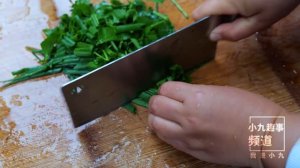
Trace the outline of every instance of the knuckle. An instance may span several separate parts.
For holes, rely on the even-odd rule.
[[[231,31],[227,31],[223,33],[223,36],[228,40],[232,41],[236,41],[240,40],[249,36],[253,33],[255,33],[255,31],[253,31],[246,29],[238,29],[240,30]]]
[[[197,19],[195,20],[199,19],[199,17],[198,10],[194,10],[196,11],[193,11],[192,15],[193,19]]]
[[[154,96],[150,99],[149,103],[149,107],[150,111],[154,114],[156,114],[158,109],[159,109],[160,105],[161,100],[160,102],[160,96],[156,96],[158,95]]]
[[[187,116],[186,119],[187,124],[192,128],[196,127],[198,125],[199,121],[197,118],[191,115],[189,116]]]
[[[187,140],[183,142],[184,147],[189,150],[194,149],[195,149],[194,146],[190,140]]]
[[[202,123],[203,121],[202,116],[203,118],[203,113],[205,113],[206,105],[207,103],[205,95],[202,91],[198,91],[194,93],[193,93],[185,103],[186,106],[193,107],[191,108],[190,108],[186,111],[184,119],[186,121],[182,121],[184,122],[184,126],[188,128],[197,128],[198,130],[199,123]]]
[[[233,41],[237,41],[243,38],[245,36],[242,36],[238,35],[240,36],[233,34],[229,34],[227,37],[228,40]]]
[[[241,33],[240,33],[236,31],[224,30],[219,33],[222,38],[222,39],[227,40],[233,41],[237,41],[241,39]]]
[[[194,142],[192,142],[187,138],[182,138],[180,139],[175,141],[173,145],[177,147],[176,148],[183,150],[194,150],[194,146],[195,147],[193,143]]]
[[[181,140],[175,140],[172,144],[173,146],[179,150],[183,150],[187,149],[186,144],[186,143]]]
[[[169,92],[167,91],[172,90],[173,84],[173,82],[167,82],[163,84],[162,84],[159,90],[159,93],[163,94]]]
[[[200,91],[197,91],[197,93],[196,91],[194,95],[196,100],[198,101],[203,100],[205,95],[204,92]]]
[[[199,90],[200,91],[197,91],[192,94],[191,94],[190,98],[192,98],[190,100],[196,103],[198,107],[198,104],[204,101],[205,97],[205,93],[204,92]]]
[[[185,145],[187,149],[191,149],[196,150],[194,149],[199,150],[203,150],[205,149],[205,145],[203,143],[201,139],[195,138],[190,138],[186,140]]]

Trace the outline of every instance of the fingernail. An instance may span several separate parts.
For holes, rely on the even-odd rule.
[[[213,41],[217,41],[221,40],[221,35],[219,33],[211,32],[210,37],[211,40]]]

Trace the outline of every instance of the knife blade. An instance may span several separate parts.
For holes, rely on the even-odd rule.
[[[62,86],[62,91],[69,109],[75,127],[78,127],[99,117],[104,116],[133,99],[142,91],[147,89],[155,84],[158,80],[162,78],[164,73],[171,64],[179,64],[186,70],[193,68],[200,64],[213,59],[215,55],[216,43],[209,40],[207,33],[210,28],[210,22],[208,16],[188,26],[139,49],[138,50],[108,64],[78,78]]]

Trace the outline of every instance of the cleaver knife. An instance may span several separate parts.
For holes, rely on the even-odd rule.
[[[99,117],[107,115],[112,111],[125,104],[134,98],[141,92],[153,86],[162,77],[171,64],[179,64],[186,70],[194,68],[214,58],[216,47],[216,43],[209,40],[208,33],[211,25],[208,16],[186,27],[160,39],[104,66],[97,69],[70,82],[62,86],[62,91],[70,111],[74,126],[78,127]]]

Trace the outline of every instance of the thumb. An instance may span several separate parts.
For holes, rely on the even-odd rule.
[[[218,26],[214,29],[212,31],[210,34],[210,38],[212,41],[225,40],[236,41],[247,37],[264,28],[263,24],[261,24],[258,22],[258,18],[257,16],[253,16],[248,18],[247,17],[243,17],[238,19],[231,23],[228,23],[222,24]]]

